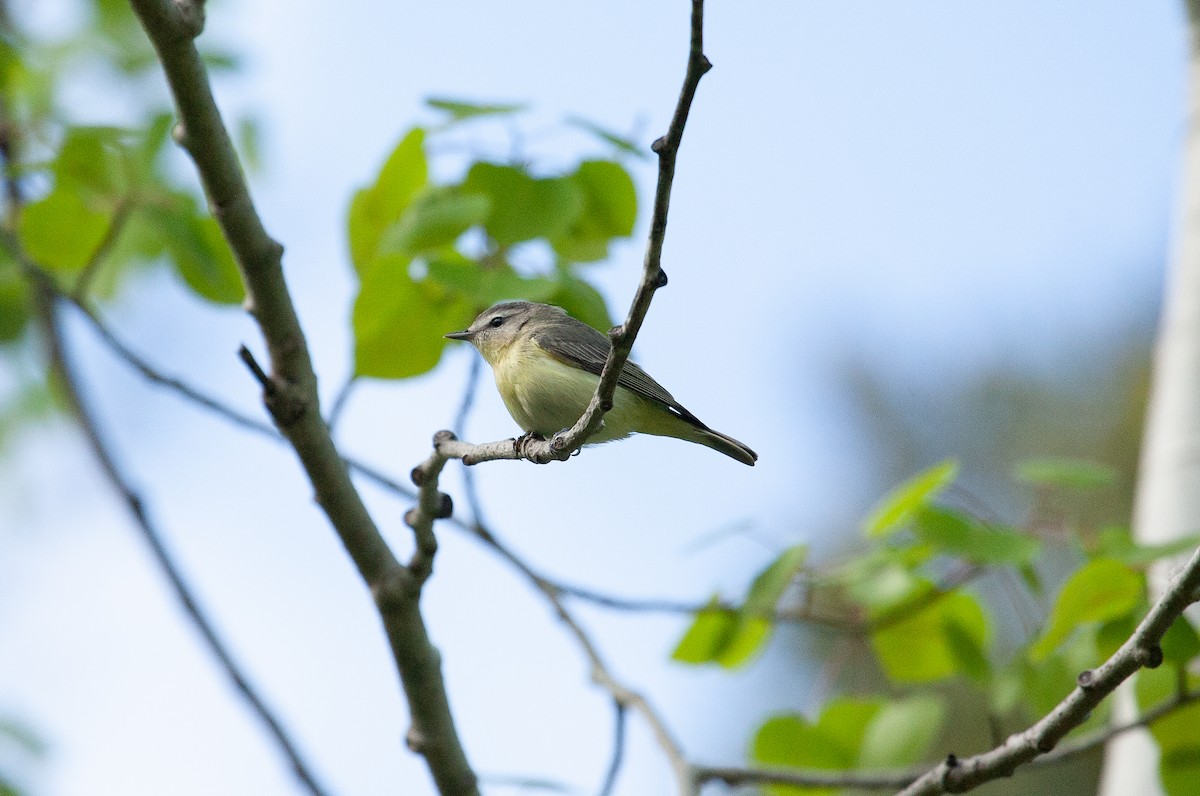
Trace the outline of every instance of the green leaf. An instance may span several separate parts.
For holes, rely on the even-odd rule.
[[[244,286],[235,260],[216,220],[209,216],[204,216],[163,212],[157,217],[165,232],[162,241],[177,272],[195,293],[206,300],[219,304],[238,304],[245,298]]]
[[[1200,775],[1200,742],[1197,738],[1196,728],[1200,723],[1200,703],[1192,703],[1175,710],[1151,724],[1149,729],[1160,750],[1159,765],[1160,779],[1167,796],[1192,796],[1195,792],[1195,784]],[[1141,669],[1135,677],[1135,691],[1140,711],[1144,713],[1174,697],[1178,689],[1177,672],[1173,667],[1161,667],[1157,669]],[[1194,677],[1188,677],[1187,687],[1194,689],[1196,685]]]
[[[1044,634],[1030,649],[1031,661],[1043,660],[1081,624],[1105,622],[1122,617],[1135,609],[1142,597],[1143,579],[1141,575],[1116,559],[1100,558],[1089,562],[1068,579],[1059,595]]]
[[[519,274],[507,263],[485,266],[454,252],[446,252],[427,262],[428,277],[446,288],[457,292],[467,298],[474,308],[480,311],[502,300],[517,299],[539,302],[543,302],[550,298],[559,287],[557,280],[546,277],[526,277]]]
[[[868,699],[842,696],[833,698],[823,709],[816,724],[830,741],[844,751],[848,759],[858,761],[863,741],[867,728],[885,703],[878,699]]]
[[[474,103],[457,99],[431,97],[426,99],[426,105],[434,109],[448,113],[454,122],[485,116],[509,115],[524,110],[526,106],[522,104]]]
[[[644,159],[648,156],[648,151],[629,138],[613,132],[593,122],[578,116],[570,116],[564,121],[569,125],[585,131],[623,152]]]
[[[563,234],[552,241],[555,250],[565,261],[586,262],[600,260],[606,257],[610,240],[616,237],[626,237],[632,234],[637,212],[636,190],[631,177],[624,167],[614,161],[586,161],[568,178],[576,184],[583,198],[583,207],[581,213]]]
[[[958,469],[956,460],[948,459],[902,483],[885,496],[864,522],[864,528],[868,536],[875,538],[889,535],[898,530],[914,516],[916,512],[927,505],[933,498],[956,478]]]
[[[1084,490],[1089,490],[1111,485],[1118,478],[1118,472],[1110,466],[1095,462],[1078,459],[1045,457],[1028,459],[1017,465],[1016,478],[1029,483],[1042,486],[1065,487]]]
[[[466,327],[473,318],[473,308],[460,294],[447,290],[433,280],[414,281],[408,274],[409,259],[396,255],[380,257],[364,277],[353,311],[353,326],[355,337],[355,375],[394,379],[424,374],[435,367],[447,342],[442,335]]]
[[[1173,623],[1163,637],[1160,645],[1163,651],[1165,661],[1172,663],[1179,667],[1184,667],[1200,654],[1200,637],[1185,615],[1181,615]]]
[[[553,304],[566,310],[568,314],[602,332],[606,332],[614,325],[603,296],[589,283],[566,272],[560,272],[559,282],[553,293],[546,298],[547,303]]]
[[[360,278],[372,263],[385,230],[397,221],[421,188],[425,187],[428,176],[428,168],[423,146],[426,132],[421,128],[413,128],[399,142],[384,164],[374,184],[357,192],[352,200],[348,216],[348,236],[352,261]]]
[[[926,506],[916,511],[914,527],[917,537],[933,545],[948,554],[982,564],[997,564],[1021,567],[1031,565],[1040,553],[1042,545],[1035,539],[1011,528],[988,526],[958,511],[932,506]]]
[[[28,288],[25,282],[15,275],[0,271],[0,344],[12,342],[21,338],[30,316],[31,307]]]
[[[921,608],[872,632],[871,637],[872,646],[887,676],[897,683],[919,683],[936,681],[964,672],[962,654],[964,644],[969,642],[982,652],[987,646],[989,633],[986,617],[977,600],[967,592],[948,594]]]
[[[803,567],[809,550],[806,545],[795,545],[786,550],[756,576],[748,591],[746,599],[736,615],[716,608],[715,602],[697,615],[672,655],[675,660],[691,663],[715,662],[726,668],[736,668],[745,664],[761,650],[772,633],[774,612],[788,585]]]
[[[1134,541],[1130,528],[1119,526],[1103,528],[1097,536],[1097,549],[1101,555],[1119,560],[1134,568],[1142,568],[1158,560],[1194,550],[1200,546],[1200,534],[1194,534],[1162,544],[1152,545],[1141,545]]]
[[[750,755],[752,760],[761,766],[785,767],[826,770],[845,770],[854,766],[854,757],[841,747],[825,732],[800,715],[780,715],[768,719],[758,730],[752,742]],[[777,796],[835,794],[838,789],[801,788],[789,786],[770,785],[764,787],[764,792]]]
[[[398,221],[385,231],[378,245],[378,252],[385,254],[397,253],[412,256],[439,249],[453,243],[470,228],[483,223],[490,213],[490,200],[484,196],[458,192],[452,189],[440,188],[422,193],[405,210]]]
[[[563,234],[578,217],[583,209],[582,191],[574,181],[568,178],[534,178],[521,168],[480,162],[472,166],[462,187],[465,192],[486,196],[491,201],[491,212],[483,225],[489,234],[501,247],[536,238],[553,238]]]
[[[802,569],[807,559],[808,545],[800,544],[788,548],[768,566],[757,575],[751,585],[744,603],[739,612],[734,629],[717,655],[717,663],[726,668],[736,668],[742,666],[761,650],[770,637],[773,627],[773,614],[788,585]]]
[[[57,187],[44,198],[27,206],[21,214],[20,225],[20,236],[24,247],[34,261],[51,270],[69,272],[81,270],[88,262],[108,232],[111,214],[91,209],[78,192]]]
[[[866,729],[858,764],[861,768],[895,768],[915,764],[923,759],[938,734],[945,716],[945,706],[943,700],[934,696],[916,696],[891,702],[882,707]]]
[[[984,649],[970,628],[963,626],[956,617],[948,616],[943,625],[947,647],[955,661],[958,671],[976,682],[985,683],[991,679],[991,666]]]
[[[857,602],[867,608],[872,615],[883,614],[913,598],[920,591],[933,589],[933,584],[926,579],[915,575],[908,566],[894,562],[888,562],[880,566],[863,569],[849,584],[850,595]]]
[[[53,170],[56,178],[56,188],[70,189],[83,192],[92,197],[110,197],[124,192],[126,188],[123,176],[121,139],[128,135],[125,131],[110,127],[71,127],[54,162]]]
[[[691,624],[671,654],[673,660],[684,663],[697,664],[708,663],[714,660],[727,645],[737,623],[737,616],[729,611],[719,608],[719,597],[714,595],[705,609],[696,614]]]

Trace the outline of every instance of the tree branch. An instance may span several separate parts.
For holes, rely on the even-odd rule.
[[[105,476],[126,505],[151,553],[183,610],[222,670],[267,731],[270,738],[283,754],[305,790],[314,796],[324,796],[327,792],[319,783],[294,742],[233,658],[167,548],[162,535],[151,519],[142,500],[121,471],[102,434],[99,423],[84,400],[83,391],[71,362],[56,305],[56,295],[48,278],[36,272],[29,272],[36,297],[37,317],[47,345],[51,371],[62,386],[64,396]]]
[[[1024,731],[1011,736],[1001,745],[990,751],[961,760],[951,757],[926,773],[902,791],[902,796],[932,796],[936,794],[964,792],[990,780],[1009,775],[1019,766],[1051,751],[1066,734],[1086,720],[1089,713],[1122,682],[1143,667],[1154,668],[1162,663],[1163,653],[1159,643],[1170,626],[1196,598],[1196,592],[1200,585],[1200,550],[1196,550],[1128,640],[1101,667],[1079,674],[1079,686],[1042,719]]]
[[[395,558],[366,509],[320,413],[316,379],[308,348],[282,272],[282,247],[267,234],[252,202],[239,162],[210,89],[205,69],[193,41],[203,27],[202,7],[190,0],[129,0],[160,59],[180,116],[174,136],[193,158],[215,216],[239,266],[247,292],[246,306],[258,323],[269,352],[271,371],[264,385],[264,401],[280,431],[292,445],[307,474],[320,504],[374,598],[402,681],[412,717],[410,747],[422,754],[441,794],[478,794],[477,780],[458,738],[441,674],[439,654],[433,646],[419,610],[420,580]]]
[[[584,413],[571,428],[558,433],[548,440],[528,438],[475,445],[448,439],[438,451],[446,457],[462,459],[466,465],[500,459],[527,459],[536,463],[564,461],[580,448],[602,425],[604,414],[612,408],[617,383],[647,313],[655,291],[667,284],[667,277],[661,266],[662,251],[666,230],[670,197],[674,178],[676,160],[693,99],[701,78],[713,67],[703,52],[703,22],[704,0],[692,0],[689,55],[682,87],[667,133],[653,143],[651,148],[659,157],[659,169],[651,225],[641,280],[624,323],[609,331],[611,347],[595,392]]]

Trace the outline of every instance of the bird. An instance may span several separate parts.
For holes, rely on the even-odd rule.
[[[501,301],[479,314],[466,330],[445,334],[448,339],[470,342],[492,368],[498,390],[510,415],[525,432],[547,438],[573,425],[584,412],[594,393],[612,344],[605,335],[553,305],[524,301]],[[612,409],[605,414],[603,425],[585,444],[596,444],[621,439],[637,433],[671,437],[709,447],[751,467],[759,457],[748,446],[707,426],[634,362],[626,361],[613,397]]]

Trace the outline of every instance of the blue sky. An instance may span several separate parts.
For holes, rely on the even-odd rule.
[[[546,571],[617,593],[703,599],[715,589],[736,594],[771,552],[745,537],[691,550],[711,530],[742,521],[775,543],[846,540],[874,497],[860,483],[871,454],[846,423],[831,377],[841,357],[860,352],[897,384],[923,384],[995,358],[1043,365],[1067,336],[1107,333],[1154,302],[1169,245],[1186,69],[1183,9],[1177,2],[946,2],[710,2],[705,49],[716,66],[701,85],[680,157],[664,261],[672,283],[658,295],[637,346],[639,361],[706,422],[752,445],[762,458],[753,470],[671,440],[644,438],[589,450],[565,466],[489,465],[477,471],[490,517],[508,540]],[[248,69],[215,85],[223,108],[264,119],[266,168],[251,183],[267,228],[287,246],[286,266],[328,396],[348,371],[350,280],[343,231],[349,192],[369,180],[404,128],[431,117],[421,106],[429,94],[530,102],[533,127],[576,113],[649,140],[665,130],[686,57],[687,3],[293,3],[211,4],[210,35],[248,54]],[[44,793],[295,793],[290,777],[185,626],[118,506],[69,431],[30,435],[1,483],[0,701],[43,731],[53,743]],[[111,436],[233,646],[337,794],[431,793],[421,765],[402,750],[405,713],[371,606],[288,453],[217,423],[132,377],[80,328],[77,344]],[[593,792],[607,762],[611,718],[577,651],[524,583],[470,542],[448,531],[425,603],[468,751],[481,772],[546,776]],[[697,760],[739,762],[742,741],[768,711],[819,704],[822,684],[809,666],[776,649],[738,675],[680,669],[666,659],[682,623],[665,617],[619,617],[582,610],[620,676],[650,695]],[[165,274],[152,275],[110,310],[123,334],[154,360],[257,412],[255,391],[232,352],[259,338],[246,317],[194,305]],[[454,350],[435,374],[402,384],[368,384],[356,394],[339,434],[347,450],[401,474],[425,457],[431,433],[451,422],[471,352]],[[666,793],[671,774],[643,727],[635,722],[619,794]],[[634,238],[594,273],[620,315],[637,285],[646,212]],[[499,439],[517,430],[487,383],[469,427],[473,440]],[[399,503],[367,490],[374,511],[398,550],[410,544]],[[568,135],[529,148],[548,170],[587,149]],[[633,167],[647,209],[654,180],[650,161]]]

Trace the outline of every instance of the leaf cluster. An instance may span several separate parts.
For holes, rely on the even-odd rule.
[[[1076,686],[1078,673],[1101,664],[1128,637],[1149,605],[1145,569],[1151,563],[1200,545],[1200,536],[1161,546],[1137,545],[1126,527],[1109,527],[1060,538],[1043,537],[1027,529],[986,522],[946,503],[959,469],[950,459],[910,478],[883,498],[861,525],[868,546],[859,554],[827,567],[809,567],[804,545],[785,549],[756,576],[743,599],[731,607],[717,596],[695,616],[672,655],[678,662],[734,668],[748,664],[765,646],[778,622],[793,619],[833,623],[853,639],[863,637],[888,690],[880,694],[834,698],[813,719],[791,712],[767,718],[751,743],[750,758],[759,765],[838,770],[909,766],[945,754],[932,745],[949,731],[948,687],[974,690],[995,721],[1026,722],[1046,714]],[[1200,653],[1200,638],[1188,620],[1181,617],[1162,641],[1166,667],[1138,675],[1139,702],[1146,710],[1195,687],[1187,668]],[[1168,794],[1190,793],[1200,752],[1193,728],[1200,709],[1189,705],[1153,726],[1162,753],[1161,776]],[[1026,601],[1044,601],[1049,607],[1041,626],[1005,646],[997,642],[993,613],[1012,604],[987,600],[989,592],[980,585],[985,575],[1008,572],[1006,582],[1024,590]],[[1040,460],[1022,463],[1016,476],[1035,490],[1092,490],[1104,488],[1114,480],[1111,471],[1090,461]],[[1069,572],[1057,573],[1044,562],[1060,557],[1075,562]],[[1108,714],[1098,710],[1082,729],[1101,727]],[[803,792],[793,786],[771,786],[771,793]]]
[[[587,159],[557,174],[541,174],[528,163],[475,160],[454,180],[435,180],[430,162],[431,144],[459,123],[515,114],[522,106],[432,99],[428,105],[450,117],[439,126],[410,128],[390,153],[372,183],[355,192],[348,211],[347,230],[350,258],[360,285],[353,310],[355,376],[406,378],[426,373],[438,364],[445,345],[444,333],[464,328],[481,311],[501,299],[523,299],[560,305],[576,317],[602,330],[612,324],[604,299],[583,274],[582,266],[606,259],[614,240],[631,236],[637,213],[636,191],[630,174],[617,159]],[[618,153],[633,145],[596,127],[593,132]]]

